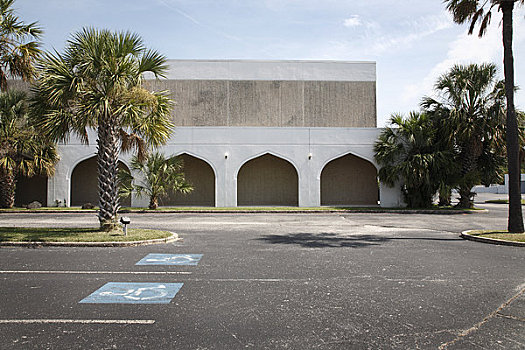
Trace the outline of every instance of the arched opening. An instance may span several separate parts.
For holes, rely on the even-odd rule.
[[[266,154],[246,162],[240,169],[237,178],[237,204],[240,206],[255,206],[259,205],[268,206],[298,206],[298,177],[297,172],[293,165],[285,160],[269,154]]]
[[[45,176],[37,176],[39,175],[31,177],[19,176],[17,178],[15,193],[15,206],[20,207],[28,204],[34,201],[40,202],[43,206],[47,206],[47,184],[48,178]]]
[[[185,178],[195,189],[190,193],[185,195],[180,193],[171,193],[166,197],[160,199],[161,205],[168,206],[215,206],[215,174],[212,168],[207,162],[187,154],[182,154],[177,157],[182,159],[184,163],[184,171]]]
[[[97,157],[92,157],[77,164],[74,169],[71,176],[71,206],[81,206],[86,203],[90,203],[93,205],[98,206],[99,202],[98,190]],[[120,198],[120,206],[131,206],[131,198]],[[119,160],[118,165],[119,169],[124,169],[129,171],[128,167]]]
[[[378,201],[378,192],[377,171],[374,165],[368,161],[351,154],[348,154],[331,161],[323,168],[321,175],[321,205],[377,205]]]

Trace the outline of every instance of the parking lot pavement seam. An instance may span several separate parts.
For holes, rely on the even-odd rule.
[[[0,324],[49,324],[56,323],[65,324],[69,323],[78,324],[120,324],[127,325],[131,324],[144,325],[150,325],[155,323],[155,320],[128,320],[118,319],[120,320],[100,319],[95,320],[93,319],[12,319],[10,320],[0,320]]]
[[[515,300],[525,293],[525,286],[521,290],[509,299],[502,304],[495,310],[485,317],[484,319],[473,326],[457,335],[453,340],[447,342],[440,345],[438,349],[440,350],[444,350],[458,341],[476,331],[491,319],[501,314],[502,316],[501,311],[508,306]]]
[[[521,321],[521,322],[525,322],[525,318],[515,316],[501,313],[498,313],[497,315],[498,317],[507,318],[514,320]]]

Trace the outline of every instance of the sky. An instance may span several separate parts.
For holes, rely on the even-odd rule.
[[[489,31],[483,38],[467,35],[467,25],[456,25],[440,0],[188,0],[17,0],[14,6],[21,19],[26,22],[37,21],[44,30],[43,49],[61,51],[70,35],[86,27],[108,28],[114,30],[130,30],[140,35],[147,47],[155,49],[170,59],[226,59],[375,61],[377,65],[377,106],[379,127],[387,125],[391,113],[405,113],[418,109],[422,96],[433,95],[433,86],[437,78],[456,64],[493,62],[497,64],[502,78],[501,13],[494,13]],[[525,9],[519,7],[514,13],[514,52],[516,85],[524,87],[516,94],[516,106],[525,110]]]

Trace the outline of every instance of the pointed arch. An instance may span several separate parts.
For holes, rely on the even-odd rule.
[[[90,203],[97,206],[99,201],[98,188],[97,155],[92,155],[78,160],[72,168],[70,176],[70,206],[81,206],[86,203]],[[121,206],[131,206],[131,198],[126,198],[124,199],[120,199]],[[118,165],[119,169],[125,169],[129,172],[129,168],[123,161],[119,160]]]
[[[251,156],[245,159],[242,163],[242,164],[237,171],[236,176],[237,179],[239,172],[243,165],[252,160],[260,157],[266,155],[271,155],[277,158],[283,159],[284,160],[291,164],[294,168],[296,172],[299,176],[300,178],[300,173],[299,169],[293,160],[281,154],[268,150],[266,150],[266,151],[258,153],[258,154]]]
[[[244,206],[270,205],[274,206],[298,206],[298,186],[299,180],[297,168],[293,163],[279,156],[274,155],[270,152],[266,152],[261,155],[256,156],[249,159],[240,167],[237,173],[237,206]]]
[[[174,154],[183,160],[184,164],[184,172],[186,180],[193,185],[194,189],[191,193],[185,195],[178,193],[170,193],[168,196],[161,198],[161,204],[168,206],[199,206],[214,207],[216,202],[216,172],[212,165],[208,161],[201,157],[186,151]]]
[[[352,153],[346,153],[326,162],[320,174],[321,190],[321,205],[378,205],[379,189],[377,179],[377,168],[372,162]]]

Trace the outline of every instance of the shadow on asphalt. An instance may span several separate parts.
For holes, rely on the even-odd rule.
[[[323,233],[319,234],[305,233],[295,233],[297,234],[279,235],[267,235],[256,239],[271,244],[293,244],[305,247],[318,248],[341,248],[345,247],[356,248],[361,248],[369,246],[375,246],[389,241],[400,240],[417,240],[440,241],[465,241],[460,238],[447,238],[411,237],[390,237],[374,235],[364,235],[340,236],[334,233]]]

